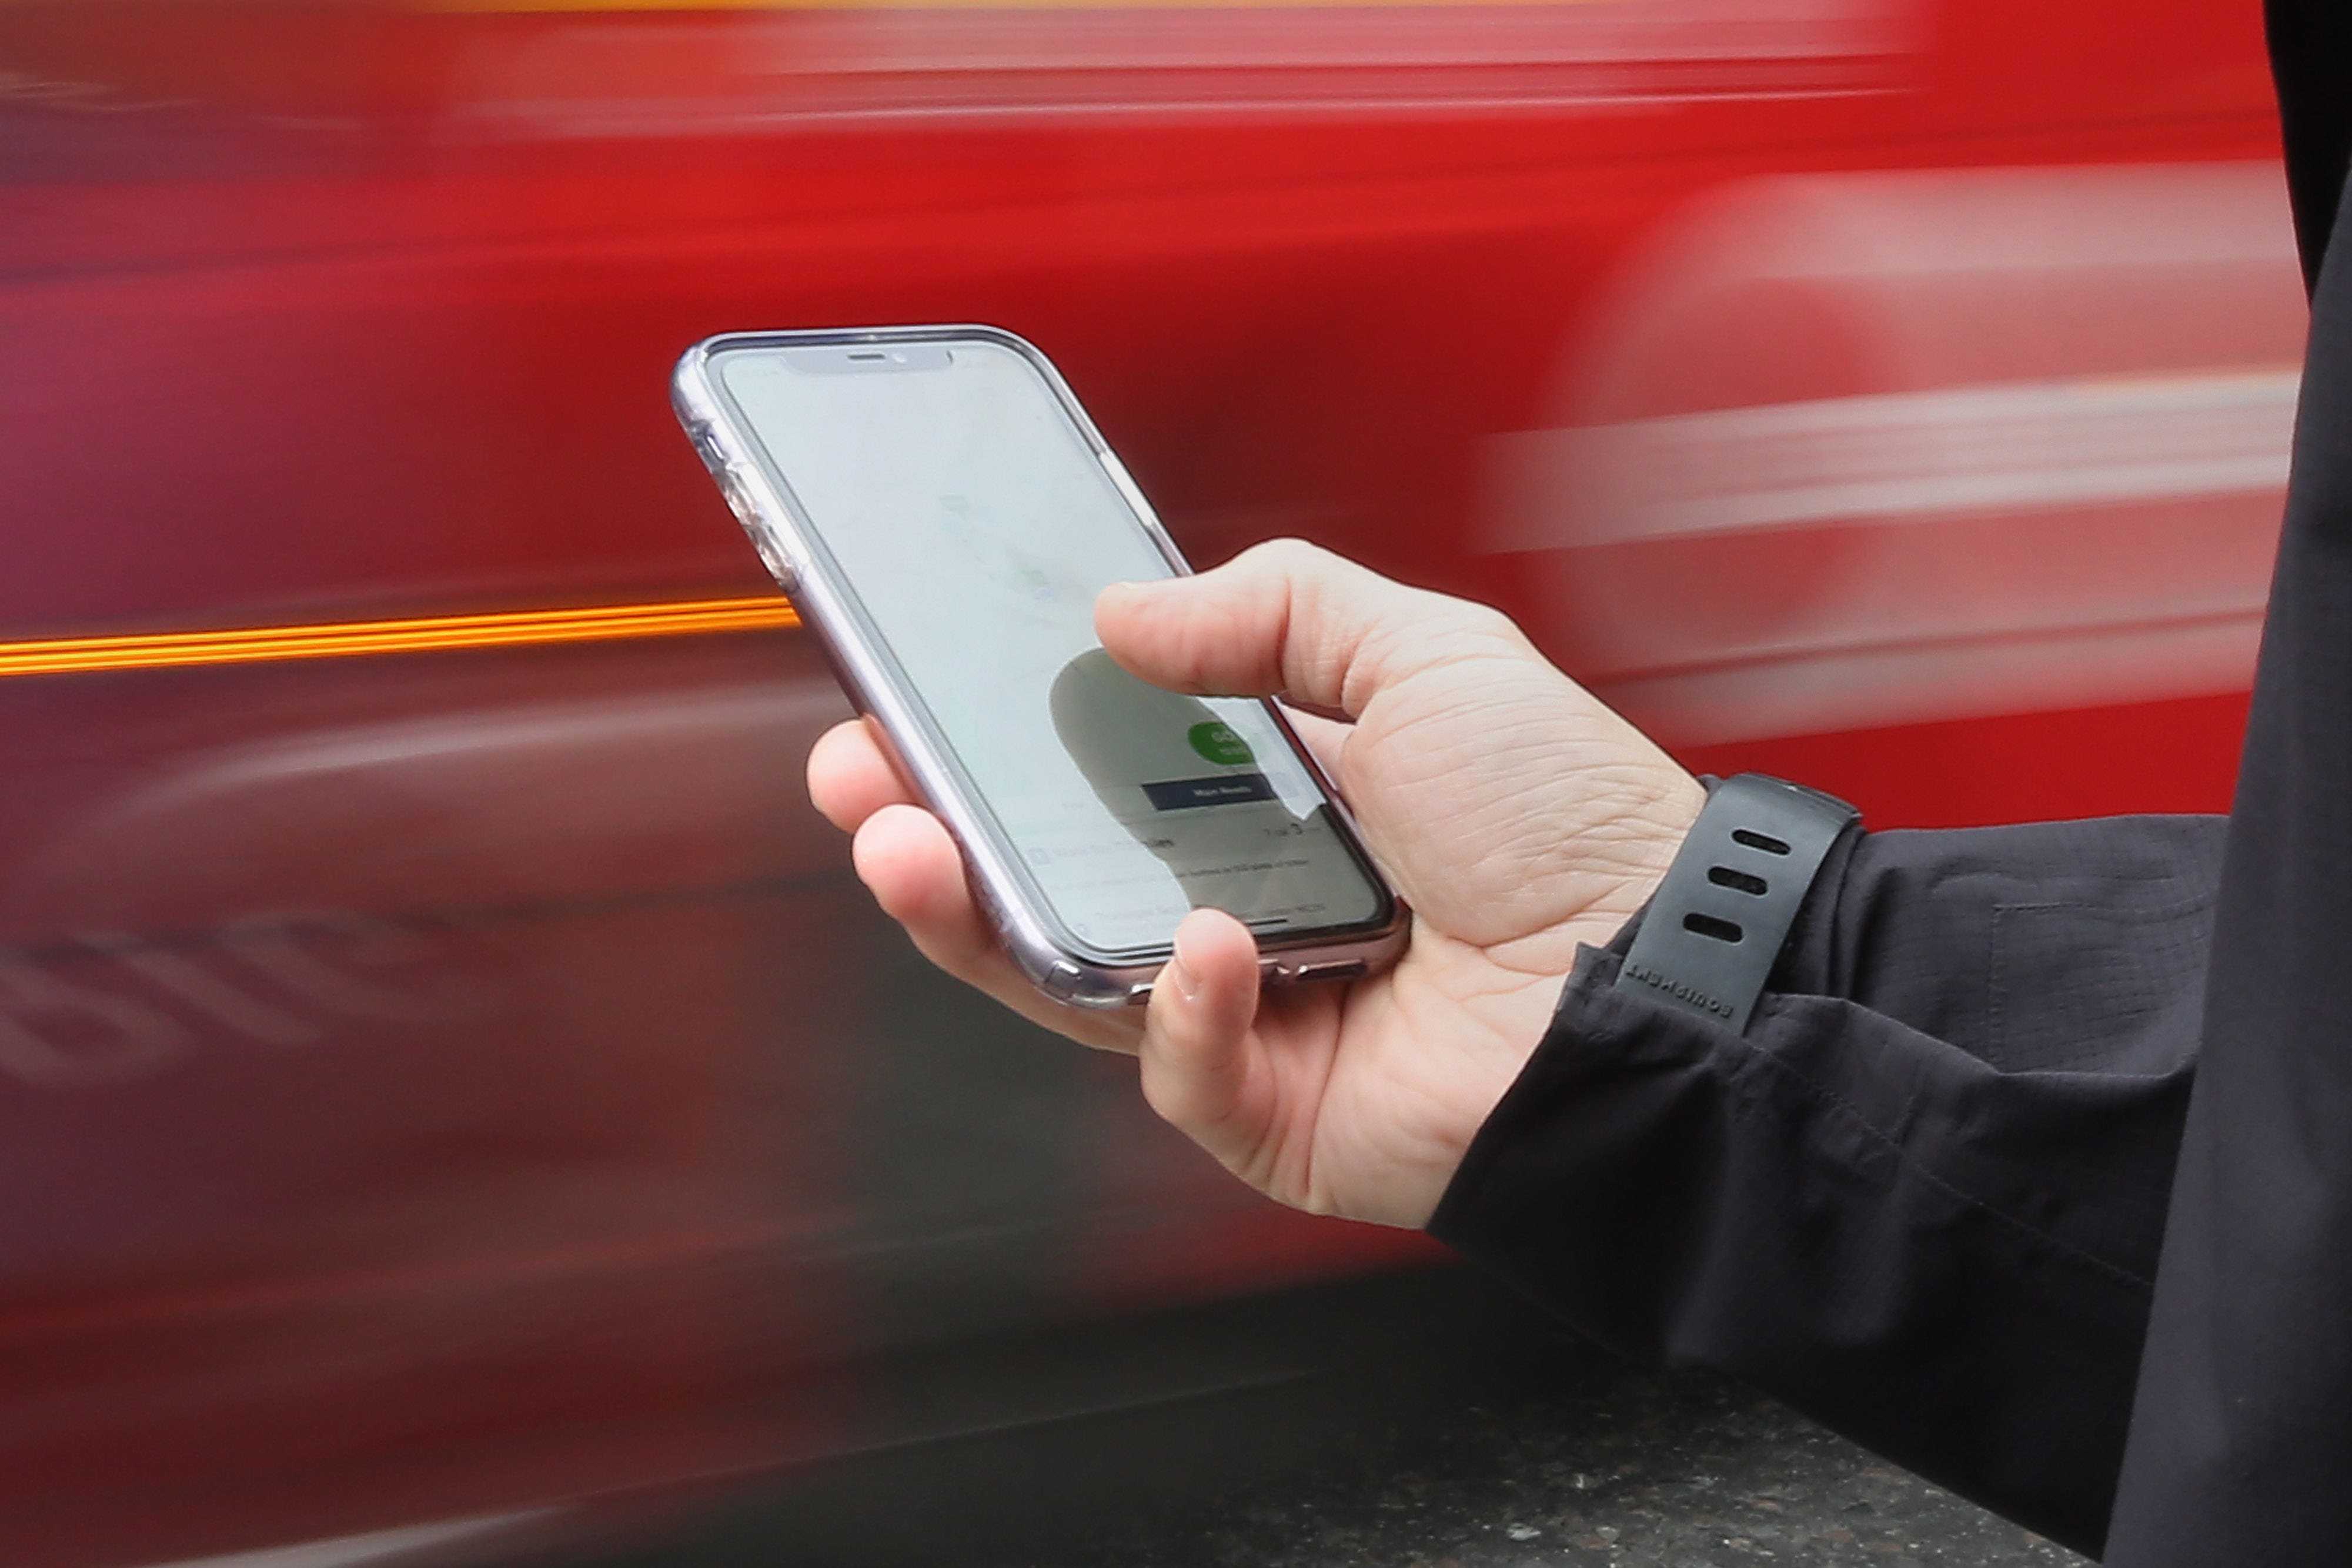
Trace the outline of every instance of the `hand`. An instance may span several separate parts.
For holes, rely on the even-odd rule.
[[[1118,663],[1151,684],[1198,695],[1279,695],[1298,707],[1297,726],[1353,810],[1370,848],[1413,911],[1411,946],[1396,967],[1355,982],[1259,989],[1254,938],[1232,915],[1197,909],[1178,927],[1174,955],[1142,1014],[1079,1011],[1053,1003],[1022,978],[973,905],[955,847],[940,821],[915,805],[862,722],[843,724],[819,740],[807,768],[813,800],[854,839],[857,873],[932,962],[1024,1014],[1084,1044],[1139,1053],[1143,1091],[1155,1109],[1257,1189],[1299,1208],[1403,1226],[1425,1226],[1471,1139],[1541,1040],[1579,944],[1604,944],[1654,890],[1704,800],[1698,784],[1647,739],[1544,660],[1507,618],[1489,609],[1399,584],[1312,546],[1279,540],[1198,576],[1106,590],[1095,610],[1097,634]]]

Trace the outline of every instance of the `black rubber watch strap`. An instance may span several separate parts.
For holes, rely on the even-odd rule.
[[[1814,878],[1832,845],[1859,814],[1853,807],[1831,796],[1764,775],[1743,774],[1726,780],[1714,790],[1664,878],[1623,960],[1617,984],[1743,1032]]]

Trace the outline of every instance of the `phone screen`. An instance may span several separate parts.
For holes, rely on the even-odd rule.
[[[1217,906],[1271,937],[1371,924],[1388,908],[1315,780],[1260,702],[1171,694],[1128,675],[1098,645],[1091,607],[1107,584],[1171,576],[1170,567],[1039,371],[1018,351],[986,342],[898,345],[905,362],[850,363],[844,350],[745,349],[719,355],[716,373],[814,534],[1054,917],[1083,946],[1108,955],[1167,949],[1175,924],[1193,906]]]

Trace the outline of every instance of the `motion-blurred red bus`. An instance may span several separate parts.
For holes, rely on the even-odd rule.
[[[15,1],[0,11],[0,1560],[18,1568],[110,1568],[330,1541],[380,1558],[578,1507],[931,1434],[944,1417],[878,1394],[885,1369],[931,1348],[1412,1260],[1414,1239],[1275,1213],[1148,1120],[1120,1064],[1056,1047],[931,977],[867,905],[799,793],[799,756],[843,705],[669,419],[665,378],[681,347],[718,329],[957,319],[1003,324],[1055,355],[1196,561],[1290,533],[1510,609],[1563,664],[1704,768],[1768,768],[1852,796],[1883,826],[2226,804],[2285,466],[2303,317],[2252,5],[1926,0],[1528,0],[1522,4],[805,4],[698,9]]]

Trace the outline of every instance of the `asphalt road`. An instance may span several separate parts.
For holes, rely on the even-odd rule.
[[[1587,1379],[1549,1377],[1534,1387],[1472,1392],[1428,1427],[1371,1458],[1339,1457],[1281,1485],[1238,1489],[1202,1500],[1190,1519],[1104,1536],[1088,1550],[1035,1561],[1072,1564],[1256,1565],[1260,1568],[1570,1568],[1780,1563],[1908,1565],[2068,1564],[2083,1560],[1884,1463],[1751,1393],[1710,1376],[1616,1374]]]
[[[1135,1356],[1234,1356],[1231,1385],[1146,1406],[985,1431],[826,1467],[704,1516],[684,1533],[598,1563],[597,1568],[901,1568],[917,1563],[1019,1568],[1691,1568],[1765,1563],[1917,1568],[2077,1564],[2084,1561],[1874,1458],[1754,1393],[1712,1375],[1632,1368],[1563,1334],[1508,1295],[1465,1274],[1394,1281],[1234,1307],[1126,1332]]]

